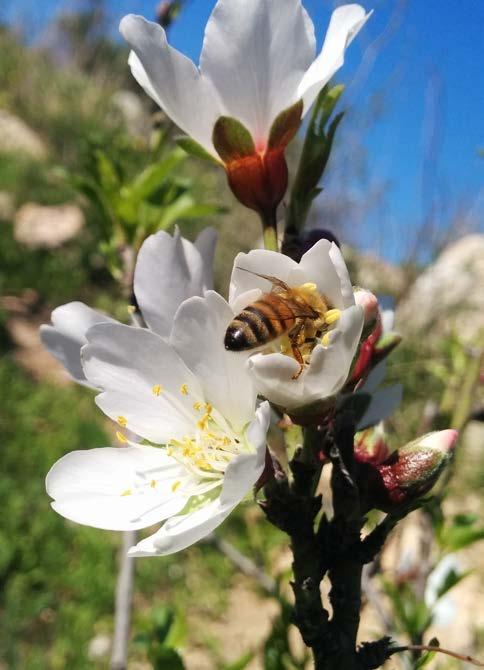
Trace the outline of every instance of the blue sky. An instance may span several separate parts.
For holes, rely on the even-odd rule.
[[[478,157],[477,149],[484,148],[484,0],[376,0],[370,4],[376,10],[368,24],[349,50],[344,68],[338,73],[337,80],[348,85],[344,104],[349,110],[337,149],[333,174],[327,185],[327,199],[336,199],[341,191],[351,195],[351,206],[348,212],[347,231],[364,247],[393,259],[400,258],[409,252],[416,228],[433,212],[442,226],[459,213],[464,220],[470,212],[483,228],[484,206],[484,159]],[[178,48],[197,60],[201,48],[204,27],[215,0],[188,0],[186,7],[170,33],[170,40]],[[56,0],[1,0],[0,19],[20,22],[27,31],[37,29],[58,11],[77,5]],[[107,0],[114,33],[120,16],[129,12],[139,13],[151,18],[155,3],[148,0]],[[328,0],[303,0],[315,24],[319,45],[322,41],[333,3]]]

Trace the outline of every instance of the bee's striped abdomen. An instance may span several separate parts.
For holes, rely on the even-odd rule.
[[[257,301],[247,307],[238,314],[228,326],[225,337],[225,348],[232,351],[249,350],[268,343],[272,341],[293,328],[296,322],[296,317],[289,304],[274,294],[265,294]]]

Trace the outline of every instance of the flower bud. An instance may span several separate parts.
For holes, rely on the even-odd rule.
[[[354,456],[356,461],[360,463],[367,463],[373,465],[377,465],[383,463],[390,455],[390,450],[387,443],[384,429],[382,423],[375,426],[356,433],[354,443]]]
[[[379,313],[378,298],[371,292],[364,289],[359,289],[354,292],[354,297],[356,304],[361,306],[363,308],[364,316],[364,332],[371,333],[376,325],[379,318]]]
[[[450,460],[458,437],[458,432],[451,429],[434,432],[421,437],[394,452],[382,463],[374,465],[368,462],[361,464],[359,477],[362,495],[368,509],[375,508],[387,512],[394,508],[417,499],[429,492],[436,482],[441,473]]]

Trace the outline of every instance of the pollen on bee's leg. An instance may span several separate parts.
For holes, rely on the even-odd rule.
[[[325,312],[324,319],[326,324],[330,325],[334,323],[340,319],[341,315],[341,310],[337,309],[331,309]]]
[[[328,331],[327,333],[325,333],[321,339],[321,344],[326,347],[329,346],[330,342],[330,335]]]

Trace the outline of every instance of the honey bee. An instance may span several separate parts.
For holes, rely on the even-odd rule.
[[[226,331],[224,343],[227,350],[237,352],[259,348],[286,336],[293,356],[300,366],[293,379],[298,379],[304,368],[304,360],[301,348],[311,349],[316,341],[322,334],[326,326],[325,316],[328,312],[328,307],[323,297],[318,294],[315,284],[304,284],[298,287],[289,287],[286,283],[274,276],[260,274],[241,268],[237,268],[267,280],[273,285],[271,291],[263,294],[260,298],[242,310],[230,323]]]

